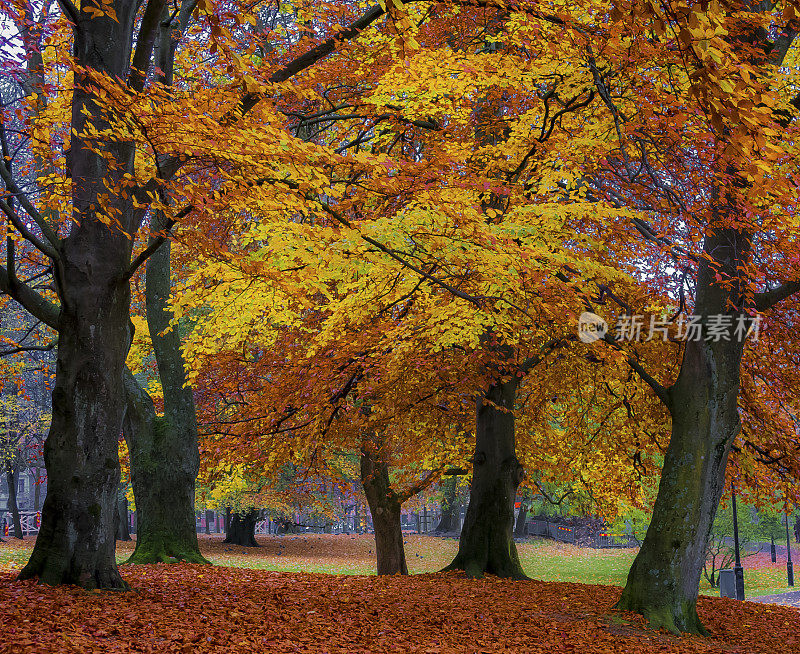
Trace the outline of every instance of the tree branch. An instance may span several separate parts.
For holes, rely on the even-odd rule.
[[[444,466],[439,466],[439,467],[431,471],[422,479],[404,491],[396,494],[397,499],[399,500],[401,504],[427,488],[440,478],[444,471]]]
[[[326,57],[334,51],[338,42],[350,40],[379,18],[384,15],[385,11],[381,6],[376,6],[368,11],[358,19],[329,38],[293,60],[272,74],[268,80],[272,83],[278,83],[285,82],[298,73]],[[235,113],[235,119],[240,118],[250,111],[261,99],[260,94],[247,93],[242,99]],[[234,118],[229,118],[230,123]]]
[[[59,330],[60,307],[45,298],[25,284],[20,282],[11,285],[7,270],[0,265],[0,289],[14,299],[35,317],[55,330]]]
[[[58,340],[54,339],[44,346],[21,346],[7,350],[0,351],[0,357],[9,356],[18,353],[32,351],[51,351],[57,344]]]
[[[142,92],[153,50],[156,36],[160,28],[160,20],[167,0],[149,0],[144,13],[136,42],[136,49],[132,59],[129,80],[129,87],[136,92]]]
[[[566,345],[566,339],[551,339],[540,348],[540,352],[526,359],[519,367],[520,372],[527,374],[530,370],[544,359],[549,353],[558,348]]]
[[[800,281],[789,281],[783,283],[775,289],[760,293],[756,293],[754,297],[756,311],[763,312],[773,307],[774,305],[800,291]]]
[[[55,249],[34,235],[27,227],[8,203],[4,199],[0,199],[0,209],[24,238],[46,256],[53,260],[57,260],[59,255]]]
[[[668,388],[659,383],[656,379],[651,376],[635,358],[629,356],[627,360],[628,364],[639,376],[645,383],[647,383],[658,397],[667,408],[671,408],[671,397]]]
[[[145,263],[148,258],[167,240],[167,234],[177,221],[189,214],[194,209],[194,205],[189,205],[176,214],[175,216],[167,220],[164,232],[151,240],[147,247],[133,260],[123,280],[128,281],[136,272],[141,265]]]

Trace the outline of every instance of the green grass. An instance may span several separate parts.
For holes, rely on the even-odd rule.
[[[371,535],[304,535],[277,537],[259,537],[262,547],[246,548],[222,544],[220,536],[200,536],[201,550],[208,559],[217,565],[289,572],[313,572],[330,574],[363,575],[375,574],[374,540]],[[539,540],[518,543],[518,551],[523,568],[534,579],[551,582],[569,582],[623,586],[636,551],[628,549],[610,549],[598,550]],[[408,570],[413,574],[438,571],[451,561],[457,550],[457,540],[408,534],[404,538]],[[785,562],[771,563],[768,554],[762,553],[744,558],[746,596],[750,597],[787,592]],[[21,542],[11,538],[0,544],[0,570],[18,570],[28,561],[34,540],[27,538]],[[130,556],[134,543],[118,543],[116,560],[121,563]],[[718,596],[719,592],[702,579],[700,589],[701,594]],[[800,589],[800,566],[798,566],[798,584]]]

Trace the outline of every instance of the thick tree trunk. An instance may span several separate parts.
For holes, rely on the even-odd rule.
[[[42,524],[30,561],[20,573],[20,579],[35,577],[48,584],[74,584],[87,588],[127,589],[127,585],[120,576],[115,561],[114,519],[120,470],[117,449],[123,411],[122,371],[129,338],[128,325],[129,295],[128,284],[119,282],[125,270],[115,269],[111,262],[123,261],[126,268],[130,257],[130,241],[88,215],[81,214],[81,227],[74,226],[65,246],[63,269],[57,276],[62,303],[60,322],[56,380],[53,395],[52,424],[43,450],[48,479],[48,490],[42,510]],[[92,166],[79,176],[103,177]],[[105,242],[102,249],[96,245],[101,241]]]
[[[18,475],[13,464],[7,462],[6,469],[6,476],[9,496],[7,502],[7,507],[12,516],[13,524],[13,537],[22,540],[23,534],[17,498],[17,485]]]
[[[195,526],[194,495],[195,463],[187,458],[183,440],[175,436],[180,429],[173,426],[167,417],[157,417],[150,396],[144,391],[130,372],[125,370],[125,384],[128,401],[124,425],[124,432],[131,456],[131,478],[137,509],[137,533],[136,548],[127,563],[155,563],[179,560],[207,564],[206,559],[200,554]]]
[[[444,533],[456,531],[458,529],[456,515],[456,500],[457,478],[452,476],[442,482],[443,492],[441,506],[441,515],[440,520],[434,530],[435,533]]]
[[[616,608],[642,613],[653,626],[675,632],[706,633],[697,616],[696,603],[708,539],[724,486],[728,453],[740,426],[737,404],[743,341],[734,336],[728,341],[688,340],[678,378],[666,392],[665,402],[672,416],[672,430],[651,522],[640,550],[630,570],[625,588]],[[738,301],[737,294],[712,281],[717,269],[735,277],[749,249],[749,243],[742,234],[730,229],[720,229],[715,235],[706,237],[705,252],[716,261],[711,266],[705,258],[699,265],[695,314],[703,316],[704,325],[710,315],[729,314],[735,323],[740,314],[731,310],[730,304]]]
[[[515,378],[505,382],[498,382],[491,385],[483,398],[478,401],[476,413],[476,442],[470,498],[461,533],[458,554],[446,570],[455,569],[464,570],[470,577],[481,577],[485,572],[512,579],[527,579],[520,563],[513,538],[514,510],[517,489],[524,473],[515,453],[514,411],[517,383]]]
[[[205,534],[210,536],[211,532],[211,523],[214,518],[214,512],[210,510],[205,510]]]
[[[150,410],[153,402],[131,387],[133,401],[142,405],[137,411],[138,416],[130,427],[141,427],[128,432],[135,442],[130,444],[132,479],[137,504],[140,508],[140,521],[136,548],[128,563],[149,563],[173,559],[208,563],[200,553],[195,525],[195,482],[199,469],[199,457],[196,415],[192,389],[185,386],[186,378],[178,330],[169,328],[173,315],[168,305],[171,287],[171,244],[168,239],[147,259],[145,292],[147,321],[156,358],[164,399],[164,417],[154,419]],[[158,39],[159,43],[156,53],[157,64],[164,74],[162,81],[169,86],[172,82],[172,67],[177,40],[175,26],[168,21],[165,12]],[[157,233],[169,228],[161,211],[154,213],[151,228]],[[180,29],[185,30],[189,3],[183,2],[181,9]]]
[[[21,579],[36,577],[48,584],[75,584],[87,588],[126,589],[128,584],[120,577],[115,560],[114,518],[119,470],[117,448],[124,408],[122,376],[129,340],[128,324],[130,293],[127,277],[133,244],[128,234],[137,232],[142,213],[134,210],[128,194],[113,192],[126,174],[133,172],[134,149],[129,142],[82,141],[88,122],[101,131],[108,126],[79,67],[75,74],[75,90],[72,97],[71,134],[68,172],[71,177],[73,218],[68,235],[57,243],[54,261],[54,279],[61,309],[54,321],[59,332],[55,386],[53,391],[51,428],[43,450],[49,489],[42,510],[42,524],[31,558],[20,574]],[[130,66],[133,28],[137,3],[115,1],[116,20],[94,18],[80,11],[74,33],[73,57],[76,65],[109,75],[113,79],[127,80]]]
[[[390,485],[388,464],[382,455],[366,446],[362,448],[360,469],[361,480],[373,520],[376,548],[377,568],[378,575],[408,574],[404,550],[401,517],[401,503]]]
[[[237,513],[232,513],[230,523],[224,543],[233,544],[248,547],[260,547],[255,538],[255,528],[259,518],[260,512],[256,509],[252,509],[245,514]]]

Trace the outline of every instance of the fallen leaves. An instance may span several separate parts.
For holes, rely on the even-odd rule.
[[[800,631],[800,612],[790,608],[701,597],[700,614],[714,638],[676,637],[647,629],[640,617],[611,610],[620,588],[563,583],[519,582],[495,579],[468,580],[455,573],[394,577],[345,576],[269,572],[260,570],[179,564],[148,566],[122,566],[123,576],[136,590],[130,593],[86,592],[74,587],[51,588],[31,582],[16,582],[12,573],[0,571],[0,651],[51,652],[178,652],[182,651],[361,652],[786,652],[787,641]]]

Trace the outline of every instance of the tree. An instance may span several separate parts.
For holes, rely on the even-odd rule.
[[[661,61],[659,81],[671,70],[682,70],[669,96],[641,63],[618,64],[614,74],[641,80],[652,93],[651,104],[623,93],[614,100],[614,87],[593,54],[588,61],[608,116],[612,118],[619,137],[615,151],[587,169],[593,188],[608,201],[637,208],[648,207],[648,219],[638,217],[626,225],[632,238],[642,238],[653,247],[653,254],[681,269],[674,295],[681,298],[680,308],[694,317],[702,332],[682,344],[677,378],[666,384],[631,363],[671,414],[671,433],[650,525],[617,608],[640,612],[655,626],[678,632],[706,633],[696,614],[696,597],[708,539],[722,491],[730,449],[741,428],[738,403],[746,336],[757,323],[757,313],[766,312],[799,289],[794,264],[772,266],[768,262],[792,249],[784,237],[788,227],[778,207],[795,206],[796,194],[786,177],[790,144],[775,128],[781,111],[793,116],[789,97],[781,96],[775,77],[795,33],[791,29],[772,42],[760,25],[773,19],[769,9],[734,15],[716,5],[707,10],[693,5],[684,11],[641,8],[645,27],[641,31],[617,10],[612,17],[647,53],[647,62]],[[698,131],[672,122],[672,115],[696,115]],[[732,326],[730,336],[717,339],[712,328],[716,321]],[[667,42],[689,55],[671,66]],[[717,34],[707,42],[699,35],[708,25]],[[650,29],[660,33],[670,28],[658,42],[650,41]],[[690,176],[680,183],[675,176],[691,169]],[[689,234],[689,248],[679,245]],[[688,279],[689,297],[683,292]]]
[[[49,420],[49,415],[42,412],[29,398],[25,397],[24,386],[18,391],[13,381],[7,381],[3,385],[0,397],[0,461],[8,490],[8,506],[13,522],[13,536],[21,540],[23,536],[20,513],[17,497],[18,484],[20,473],[33,466],[38,454],[37,449],[39,438]]]
[[[722,507],[723,510],[717,512],[707,547],[706,556],[703,567],[703,576],[714,587],[719,585],[719,570],[729,568],[735,559],[735,549],[732,541],[734,533],[732,511],[730,507]],[[782,536],[777,524],[768,521],[763,525],[761,520],[754,522],[753,517],[754,508],[741,502],[737,506],[737,512],[740,555],[744,557],[761,552],[761,540]],[[758,544],[758,550],[751,549],[753,544]]]
[[[2,176],[6,190],[19,199],[20,210],[3,200],[2,209],[19,235],[29,241],[53,266],[57,304],[19,280],[12,251],[0,273],[0,287],[40,320],[58,331],[58,363],[53,399],[53,421],[44,452],[50,488],[43,508],[42,527],[32,556],[20,577],[37,577],[48,584],[75,583],[88,588],[127,588],[116,568],[113,553],[113,518],[119,471],[116,448],[125,406],[123,367],[130,340],[128,323],[130,292],[128,281],[140,263],[156,248],[156,243],[132,260],[133,242],[154,197],[166,208],[172,180],[179,169],[188,167],[187,153],[176,151],[173,129],[166,145],[123,127],[119,116],[132,117],[130,100],[136,96],[161,102],[157,81],[147,76],[166,4],[161,0],[139,3],[118,0],[112,3],[88,2],[78,8],[68,1],[60,4],[64,18],[52,16],[46,7],[42,16],[43,32],[56,35],[66,47],[72,45],[71,75],[51,85],[49,78],[37,91],[57,90],[72,109],[62,134],[68,144],[59,185],[65,189],[44,199],[48,209],[61,212],[61,222],[54,225],[36,205],[36,198],[26,193],[14,180],[4,136]],[[299,44],[265,76],[273,83],[283,82],[335,50],[337,40],[348,39],[382,15],[384,10],[372,10],[346,29],[333,29],[316,45]],[[206,2],[198,4],[198,28],[211,33],[211,41],[220,45],[226,33]],[[227,88],[227,97],[241,103],[236,131],[243,125],[243,118],[258,102],[258,95]],[[12,19],[27,35],[31,16],[3,4],[3,16]],[[137,144],[140,159],[145,151],[158,164],[150,169],[137,168]],[[217,127],[237,122],[227,110],[216,113]],[[2,66],[13,74],[17,62],[7,54]],[[125,105],[121,114],[109,105],[118,99]],[[173,62],[156,61],[162,71]],[[168,213],[174,219],[184,210],[180,209]],[[167,18],[171,22],[179,16],[172,12]],[[36,44],[28,56],[41,49]]]

